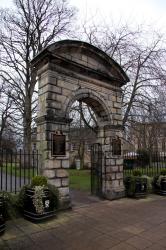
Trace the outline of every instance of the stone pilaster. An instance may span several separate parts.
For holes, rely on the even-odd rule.
[[[49,118],[44,117],[40,117],[37,121],[38,121],[38,147],[40,154],[41,152],[40,160],[41,170],[41,174],[47,177],[49,183],[54,185],[58,188],[60,196],[60,207],[64,209],[67,208],[71,207],[71,203],[69,193],[69,179],[68,172],[66,171],[69,167],[69,148],[68,133],[69,127],[68,123],[59,123],[53,119],[50,122]],[[64,156],[52,156],[51,149],[52,145],[51,134],[56,132],[57,131],[62,131],[63,135],[67,136],[66,137],[66,152]]]
[[[116,127],[110,126],[112,127],[105,127],[105,128],[102,141],[104,141],[103,146],[103,183],[103,193],[104,197],[111,200],[113,199],[117,199],[123,197],[124,197],[124,193],[123,174],[123,159],[122,154],[120,155],[114,155],[112,151],[112,139],[117,138],[115,137],[122,138],[122,131],[118,128],[120,127]]]

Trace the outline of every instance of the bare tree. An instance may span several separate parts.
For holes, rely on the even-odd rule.
[[[81,101],[76,101],[72,106],[70,112],[70,116],[72,120],[71,126],[76,127],[77,127],[79,123],[80,128],[81,126],[85,127],[85,126],[90,129],[95,133],[97,133],[97,120],[96,116],[94,112],[91,108],[90,106],[89,106],[85,103]],[[80,122],[81,120],[81,124],[80,126]]]
[[[10,130],[10,123],[12,116],[12,101],[9,96],[5,95],[5,91],[3,86],[1,83],[0,88],[0,148],[2,148],[4,134],[8,131],[6,130]]]
[[[96,46],[104,51],[111,57],[121,65],[123,69],[130,78],[130,82],[123,87],[122,101],[123,109],[123,125],[126,126],[130,121],[135,119],[139,112],[139,107],[142,106],[146,109],[150,100],[154,97],[154,91],[158,85],[159,86],[166,84],[166,69],[165,64],[166,52],[164,38],[160,33],[150,31],[151,34],[144,30],[143,26],[135,30],[131,29],[128,25],[120,25],[119,27],[107,26],[108,25],[100,26],[96,26],[95,24],[89,25],[85,24],[83,27],[82,35],[86,41]]]
[[[73,137],[76,144],[77,157],[80,159],[80,167],[84,169],[85,153],[86,147],[88,142],[90,138],[94,137],[95,138],[96,137],[97,127],[97,122],[95,114],[91,108],[85,103],[81,101],[76,101],[72,106],[70,112],[70,117],[72,121],[70,125],[70,140],[72,144]],[[93,143],[93,141],[90,142]]]
[[[153,97],[149,98],[148,97],[146,101],[146,105],[144,104],[140,104],[139,109],[135,110],[137,112],[132,116],[135,118],[130,121],[130,128],[128,132],[130,141],[136,148],[134,149],[139,149],[144,150],[148,152],[149,156],[151,156],[153,152],[157,152],[161,151],[165,152],[166,138],[166,111],[165,107],[166,103],[166,97],[165,93],[166,89],[165,90],[166,86],[161,86],[163,87],[157,87],[155,92],[154,88],[153,91]]]
[[[30,150],[31,146],[31,132],[32,116],[33,112],[36,108],[36,99],[35,95],[36,89],[36,73],[31,66],[31,59],[36,55],[44,48],[54,41],[62,36],[67,35],[70,31],[73,19],[75,15],[75,9],[69,6],[66,0],[14,0],[14,14],[8,9],[0,9],[0,54],[1,54],[0,61],[1,68],[0,71],[0,76],[8,86],[8,88],[12,94],[11,97],[15,105],[22,116],[24,141],[24,146],[26,150]]]

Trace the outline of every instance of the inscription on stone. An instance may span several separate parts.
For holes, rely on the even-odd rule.
[[[65,135],[62,134],[62,132],[58,131],[54,133],[52,133],[52,156],[64,156],[66,153],[65,141],[66,141]]]
[[[115,138],[113,139],[112,140],[112,154],[115,155],[121,155],[121,142],[120,138]]]

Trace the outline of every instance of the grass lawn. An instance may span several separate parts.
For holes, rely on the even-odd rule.
[[[69,174],[69,184],[70,188],[79,190],[84,191],[90,191],[91,187],[91,182],[90,177],[91,179],[90,170],[82,170],[70,169],[68,170]]]
[[[36,169],[32,168],[19,168],[21,167],[14,165],[16,164],[6,163],[8,164],[4,164],[1,168],[0,166],[0,174],[2,170],[3,175],[4,174],[15,175],[13,176],[21,177],[19,176],[24,177],[25,175],[25,178],[31,178],[36,175],[37,172]]]

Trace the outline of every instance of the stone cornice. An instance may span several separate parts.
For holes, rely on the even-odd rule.
[[[37,125],[49,122],[59,124],[67,124],[71,122],[73,120],[65,117],[57,117],[45,115],[43,116],[36,118],[36,121]]]
[[[69,57],[73,56],[71,51],[75,51],[77,53],[83,53],[87,55],[92,55],[92,57],[97,61],[101,61],[102,59],[102,64],[107,66],[109,73],[113,70],[115,74],[119,76],[117,77],[120,81],[122,85],[128,82],[129,80],[128,76],[126,74],[120,65],[115,61],[108,55],[103,51],[96,47],[91,44],[82,41],[70,40],[61,40],[50,45],[42,51],[31,61],[32,65],[36,67],[37,64],[42,61],[45,56],[62,54],[61,53]]]
[[[105,127],[104,125],[104,130],[124,130],[124,126],[122,125],[106,125]]]
[[[83,65],[67,59],[58,55],[50,54],[50,52],[46,53],[46,52],[40,56],[42,57],[34,63],[34,67],[37,68],[35,69],[40,68],[40,74],[45,72],[49,70],[64,74],[71,77],[81,78],[81,75],[90,79],[95,79],[100,81],[105,82],[110,85],[120,87],[124,84],[123,83],[120,79],[113,77],[103,72],[102,72],[95,70]],[[46,68],[44,67],[42,70],[41,66],[47,65],[45,64],[48,64]]]
[[[107,74],[103,72],[103,73],[99,71],[95,70],[83,65],[59,56],[52,55],[49,62],[50,62],[49,65],[48,69],[62,73],[72,77],[79,77],[82,75],[89,78],[98,80],[112,85],[121,87],[123,84],[120,80]]]

